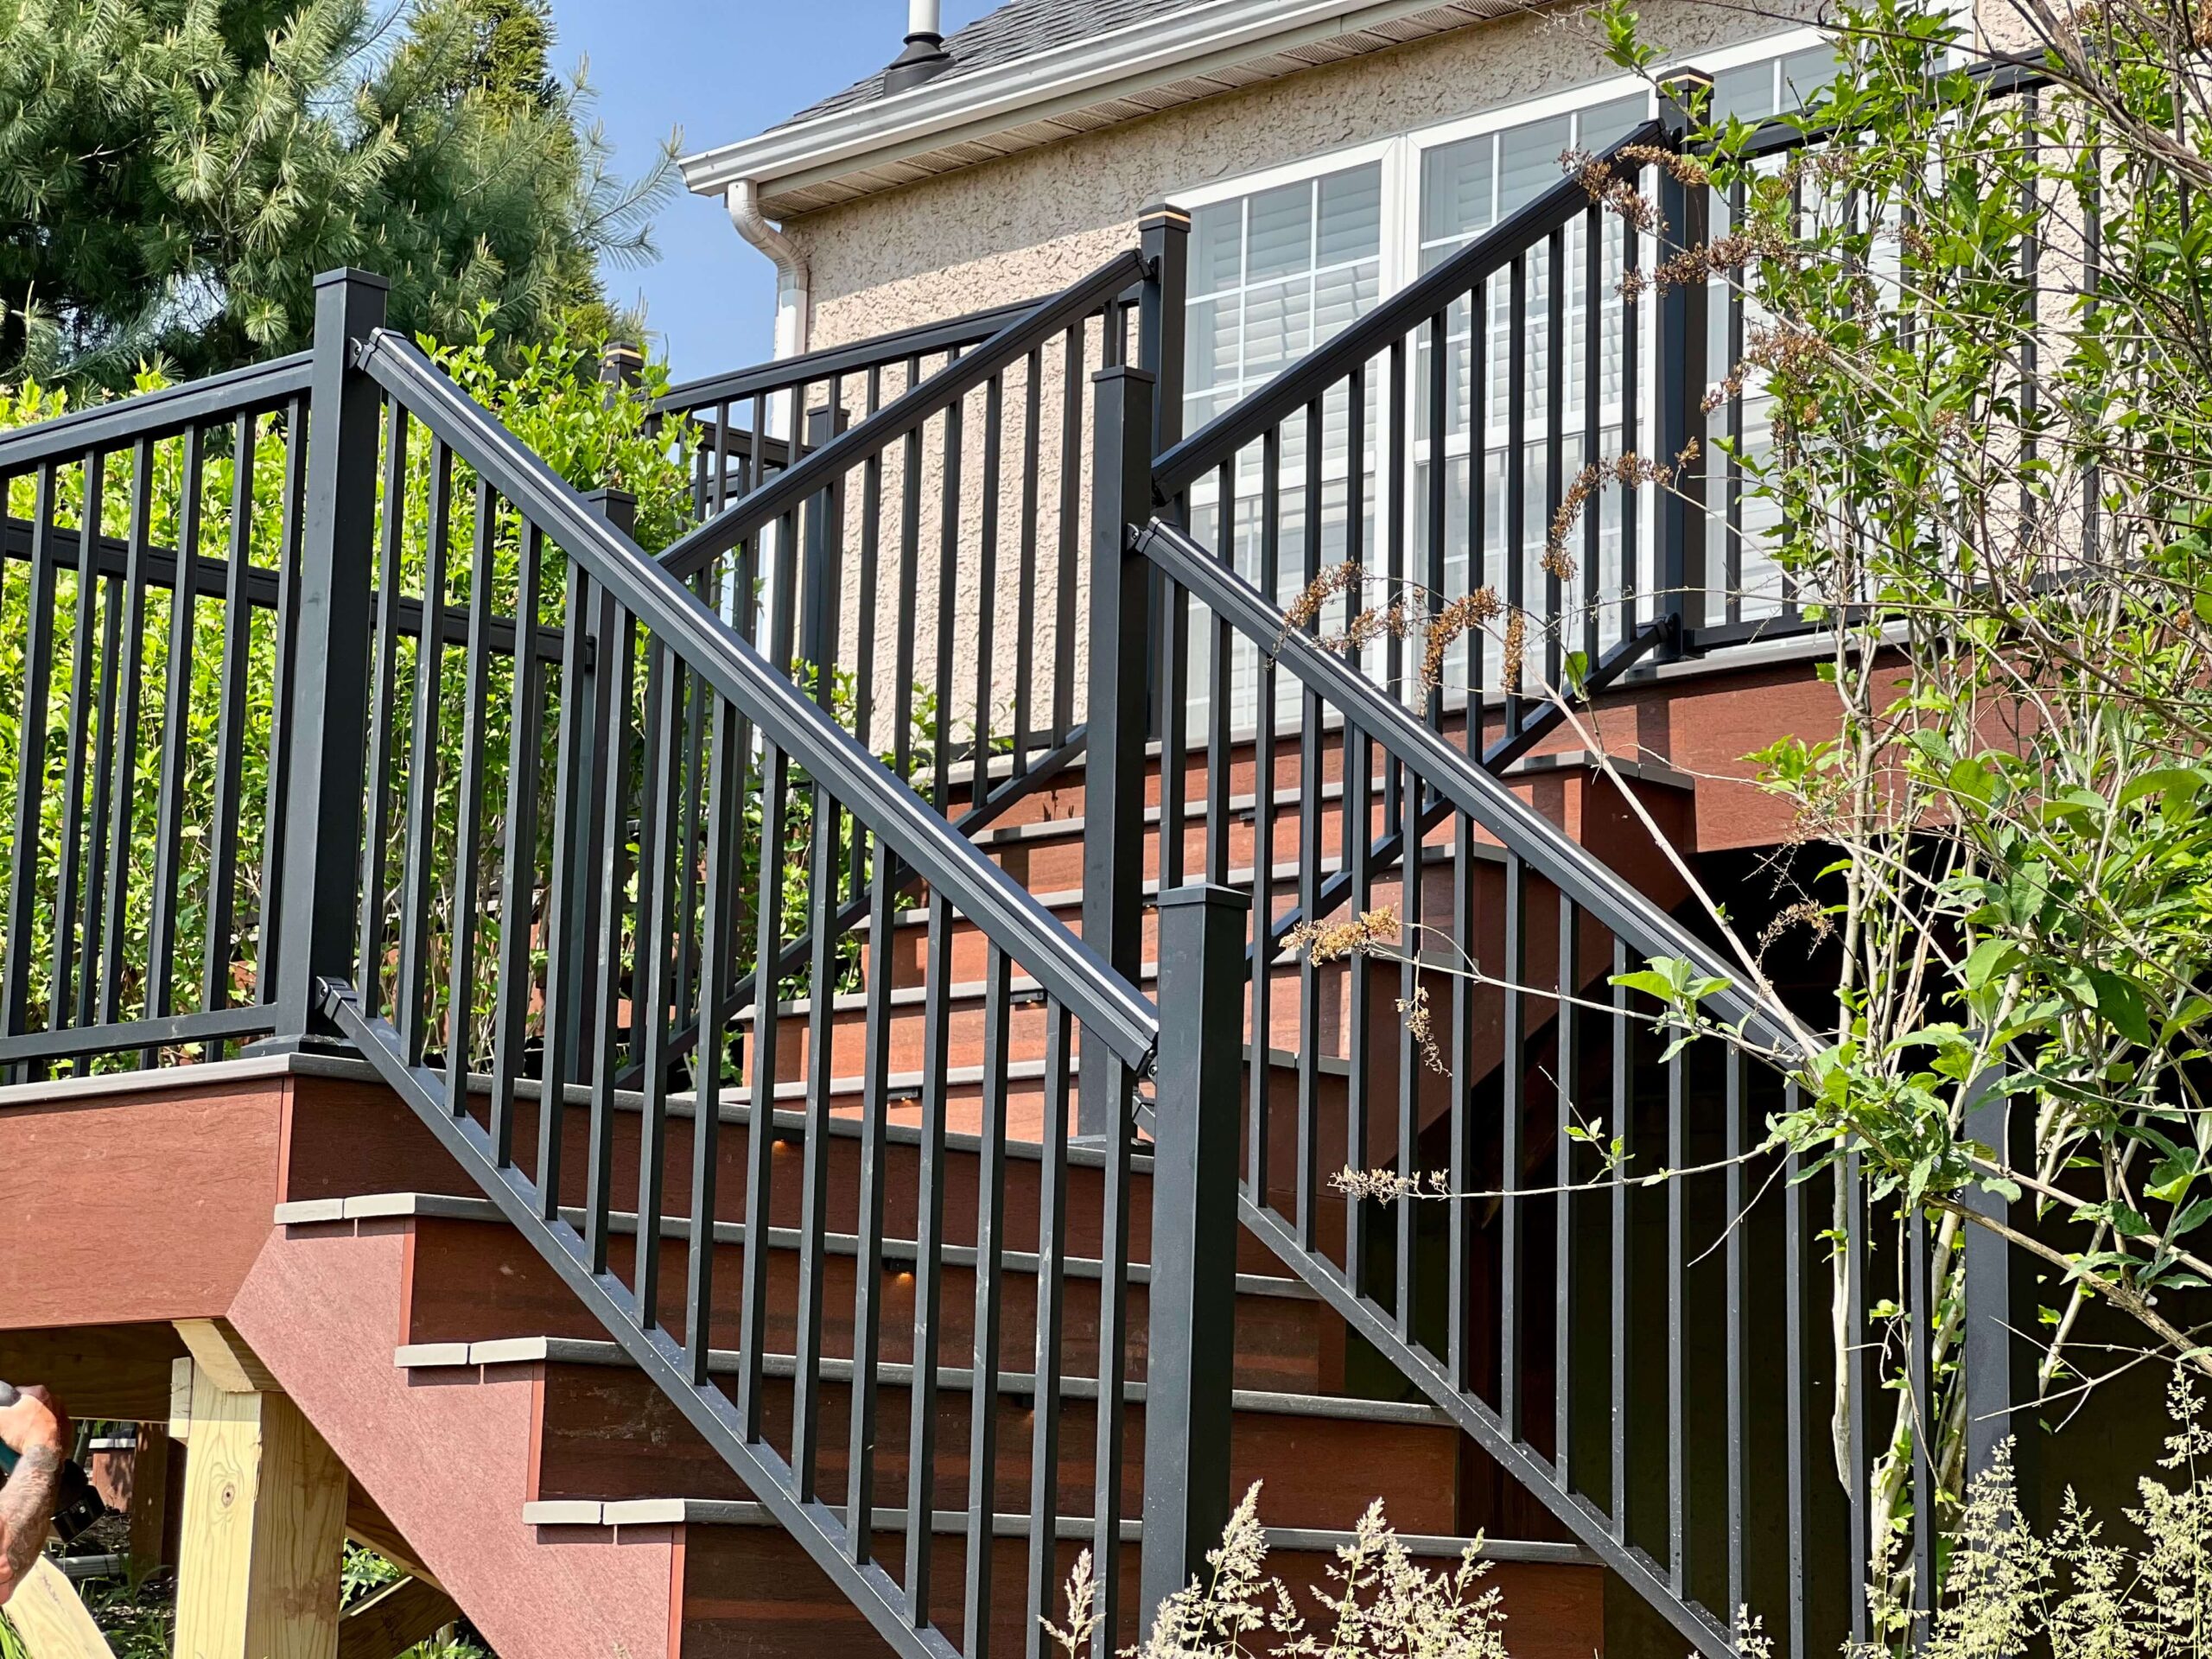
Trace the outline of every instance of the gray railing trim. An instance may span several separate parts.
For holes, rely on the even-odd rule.
[[[1778,1055],[1796,1056],[1802,1047],[1790,1023],[1742,985],[1742,975],[1497,779],[1419,720],[1385,690],[1285,623],[1283,613],[1255,587],[1170,524],[1156,519],[1139,533],[1136,544],[1173,581],[1198,598],[1433,789],[1643,957],[1687,959],[1701,973],[1728,981],[1727,988],[1707,1000],[1711,1014]]]
[[[791,357],[760,363],[673,385],[652,402],[651,412],[663,416],[696,413],[702,409],[767,393],[793,390],[840,374],[849,374],[982,342],[1055,296],[1043,296]]]
[[[48,461],[75,461],[94,449],[109,449],[139,440],[158,440],[218,417],[254,410],[304,394],[309,390],[313,353],[301,353],[178,385],[86,408],[0,436],[0,474],[15,474]]]
[[[594,514],[583,498],[450,381],[413,343],[391,330],[378,330],[362,346],[359,365],[577,562],[689,669],[747,713],[760,729],[989,938],[1001,945],[1125,1064],[1142,1073],[1151,1066],[1160,1026],[1154,1008],[1004,871],[911,794],[887,769],[658,563]]]
[[[1138,250],[1116,255],[1093,272],[1024,312],[969,353],[917,385],[885,408],[822,447],[682,537],[658,556],[661,565],[678,577],[689,577],[861,463],[893,443],[1032,351],[1084,320],[1145,277],[1146,264]]]
[[[1580,179],[1570,175],[1534,198],[1469,243],[1466,247],[1346,327],[1327,342],[1162,454],[1154,465],[1155,499],[1165,504],[1255,440],[1326,392],[1352,370],[1464,296],[1471,287],[1592,207],[1592,198]],[[1624,148],[1658,142],[1665,128],[1656,118],[1636,127],[1598,154],[1598,164],[1609,165]]]

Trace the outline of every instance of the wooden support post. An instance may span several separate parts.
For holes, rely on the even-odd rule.
[[[188,1454],[175,1647],[175,1659],[336,1659],[339,1645],[341,1563],[348,1490],[345,1468],[292,1402],[267,1386],[268,1374],[227,1327],[213,1322],[183,1322],[177,1327],[191,1349]]]

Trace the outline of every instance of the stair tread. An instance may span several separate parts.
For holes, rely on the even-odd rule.
[[[394,1349],[394,1365],[404,1370],[539,1363],[628,1367],[633,1363],[615,1340],[542,1336],[464,1343],[402,1344]],[[1241,1389],[1232,1391],[1234,1409],[1270,1414],[1456,1429],[1452,1419],[1438,1408],[1423,1402],[1362,1400],[1340,1396]],[[999,1376],[1000,1393],[1024,1396],[1035,1393],[1034,1373],[1001,1369]],[[938,1387],[954,1392],[973,1389],[973,1368],[939,1364]],[[1060,1391],[1064,1399],[1096,1398],[1099,1388],[1095,1376],[1064,1376]],[[906,1362],[883,1362],[875,1370],[880,1381],[894,1386],[912,1380],[915,1367]],[[797,1373],[796,1356],[772,1353],[763,1356],[763,1371],[771,1377],[784,1378]],[[817,1374],[827,1381],[849,1380],[854,1370],[851,1359],[825,1356]],[[738,1350],[711,1350],[709,1372],[725,1374],[737,1372],[743,1360]],[[1123,1384],[1125,1400],[1141,1404],[1146,1397],[1146,1383],[1128,1381]]]
[[[275,1209],[275,1224],[281,1226],[327,1224],[349,1221],[423,1218],[505,1225],[505,1217],[491,1199],[412,1191],[281,1203]],[[1282,1276],[1238,1274],[1239,1294],[1319,1301],[1318,1294],[1301,1281]],[[1039,1258],[1034,1252],[1007,1250],[1000,1258],[1003,1271],[1032,1274],[1039,1270]],[[825,1233],[825,1250],[831,1255],[857,1255],[861,1243],[857,1234]],[[1070,1256],[1064,1267],[1069,1277],[1088,1279],[1101,1276],[1103,1264],[1096,1258]],[[887,1237],[881,1244],[887,1261],[910,1261],[918,1255],[916,1241]],[[687,1216],[663,1216],[663,1238],[687,1243],[692,1234]],[[742,1243],[748,1230],[744,1222],[716,1222],[714,1231],[716,1243]],[[947,1266],[973,1266],[977,1254],[974,1246],[947,1244],[943,1254]],[[610,1214],[610,1230],[617,1236],[634,1236],[639,1220],[634,1212],[616,1211]],[[799,1229],[774,1227],[770,1231],[772,1247],[798,1249],[802,1243]],[[1129,1272],[1131,1284],[1148,1284],[1150,1264],[1131,1263]],[[563,1218],[581,1228],[586,1214],[581,1207],[563,1207]]]
[[[673,1524],[765,1526],[778,1524],[766,1506],[750,1500],[673,1497],[609,1500],[569,1499],[536,1500],[523,1504],[524,1524],[624,1526]],[[1494,1539],[1480,1539],[1479,1560],[1596,1566],[1599,1558],[1579,1544],[1538,1540]],[[1263,1529],[1271,1549],[1330,1553],[1354,1541],[1350,1530],[1268,1527]],[[1412,1556],[1459,1558],[1477,1538],[1441,1535],[1399,1534],[1399,1541]],[[1055,1536],[1088,1542],[1096,1538],[1095,1523],[1086,1516],[1061,1516],[1055,1518]],[[937,1509],[931,1516],[931,1531],[961,1536],[969,1530],[969,1511]],[[880,1505],[872,1511],[871,1528],[879,1532],[904,1532],[907,1517],[905,1509]],[[1028,1536],[1029,1516],[996,1511],[991,1520],[995,1536]],[[1141,1542],[1144,1523],[1137,1517],[1119,1523],[1123,1542]]]

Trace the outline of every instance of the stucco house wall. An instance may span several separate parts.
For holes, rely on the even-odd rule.
[[[1135,243],[1140,209],[1154,200],[1620,76],[1601,51],[1599,24],[1585,8],[1532,8],[1518,15],[1300,73],[792,219],[784,227],[809,262],[813,312],[809,344],[822,349],[1057,290]],[[971,395],[963,413],[962,527],[957,536],[958,615],[980,614],[982,524],[995,511],[1000,525],[991,660],[986,666],[978,630],[964,627],[952,639],[948,717],[957,735],[972,728],[980,684],[988,686],[995,729],[1003,735],[1014,696],[1014,640],[1026,632],[1032,654],[1031,703],[1050,708],[1055,663],[1075,665],[1074,716],[1082,719],[1081,667],[1092,562],[1088,480],[1078,487],[1073,602],[1059,592],[1062,488],[1061,357],[1046,350],[1033,516],[1009,467],[995,506],[982,503],[983,394]],[[871,563],[856,557],[863,511],[857,489],[847,491],[840,659],[849,667],[868,656],[874,709],[893,708],[899,642],[893,562],[904,537],[905,450],[895,445],[882,469],[879,553]],[[1784,0],[1780,16],[1688,0],[1655,0],[1643,9],[1646,36],[1675,60],[1783,33],[1815,15],[1811,0]],[[922,452],[915,584],[923,625],[912,643],[916,683],[929,687],[940,680],[934,617],[939,580],[944,457],[941,423],[933,423]],[[1027,375],[1018,365],[1004,385],[1004,455],[1023,454]],[[857,638],[865,582],[877,582],[875,647],[863,654]],[[1014,570],[1033,515],[1039,566],[1026,594]],[[893,741],[889,720],[880,715],[863,736],[882,748]],[[1086,342],[1086,370],[1101,360],[1096,325]],[[857,385],[847,392],[854,419],[862,415]],[[887,397],[903,385],[894,372],[885,385]]]

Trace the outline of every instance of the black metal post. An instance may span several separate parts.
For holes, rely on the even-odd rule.
[[[2012,1461],[2022,1513],[2034,1525],[2038,1429],[2032,1409],[2037,1393],[2037,1301],[2034,1260],[1985,1226],[1969,1222],[1963,1228],[1965,1296],[1963,1341],[1967,1415],[1967,1471],[1969,1480],[1987,1471],[2007,1437],[2016,1437]],[[1996,1086],[1999,1069],[1992,1068],[1973,1080],[1965,1124],[1969,1139],[1990,1147],[2002,1165],[2016,1168],[2033,1156],[2024,1114],[2012,1111],[2009,1098]],[[2008,1220],[2013,1209],[2002,1196],[1975,1187],[1964,1197],[1967,1209],[1993,1220]],[[2018,1206],[2031,1218],[2032,1205]]]
[[[580,730],[574,809],[582,815],[573,877],[576,887],[566,912],[569,920],[566,959],[570,965],[570,992],[563,1017],[569,1020],[569,1037],[565,1047],[572,1082],[588,1082],[594,1040],[587,1031],[594,1005],[591,974],[584,965],[593,961],[601,925],[600,873],[609,853],[608,829],[603,816],[609,734],[616,716],[613,683],[600,666],[612,650],[616,605],[611,595],[594,583],[579,622],[590,643],[587,668],[575,693],[576,708],[588,712]],[[602,486],[584,498],[593,514],[627,537],[635,534],[636,497],[620,487]]]
[[[388,283],[372,273],[340,268],[317,276],[306,505],[296,611],[297,680],[280,741],[290,746],[284,822],[289,830],[276,865],[284,888],[271,975],[277,1009],[271,1047],[297,1047],[317,1024],[318,979],[350,982],[354,976],[363,824],[381,399],[377,385],[353,365],[353,348],[385,322]]]
[[[1090,587],[1082,931],[1084,942],[1130,983],[1137,982],[1141,967],[1150,627],[1150,562],[1132,550],[1132,526],[1148,519],[1151,503],[1153,375],[1143,370],[1122,365],[1095,374],[1093,563]],[[1082,1052],[1077,1133],[1101,1137],[1116,1121],[1103,1046],[1085,1043]]]
[[[1153,438],[1155,451],[1164,452],[1182,438],[1185,390],[1188,242],[1192,219],[1187,210],[1157,201],[1144,208],[1138,221],[1141,249],[1148,270],[1140,303],[1139,365],[1156,377]]]
[[[1206,1570],[1205,1553],[1218,1544],[1231,1507],[1230,1462],[1245,978],[1243,954],[1249,899],[1246,893],[1201,883],[1164,893],[1160,900],[1160,1003],[1162,1017],[1155,1094],[1149,1354],[1146,1414],[1141,1630],[1147,1630],[1160,1604]]]
[[[1661,649],[1669,658],[1682,654],[1688,632],[1705,621],[1705,477],[1707,462],[1704,400],[1707,387],[1707,282],[1684,278],[1662,283],[1658,300],[1656,461],[1673,470],[1672,484],[1658,495],[1658,596],[1661,614],[1673,622],[1672,636]],[[1705,247],[1709,228],[1709,189],[1703,184],[1689,185],[1662,166],[1658,177],[1659,257],[1662,265]],[[1713,80],[1700,71],[1683,68],[1661,83],[1661,116],[1671,149],[1684,151],[1688,133],[1701,118]]]

